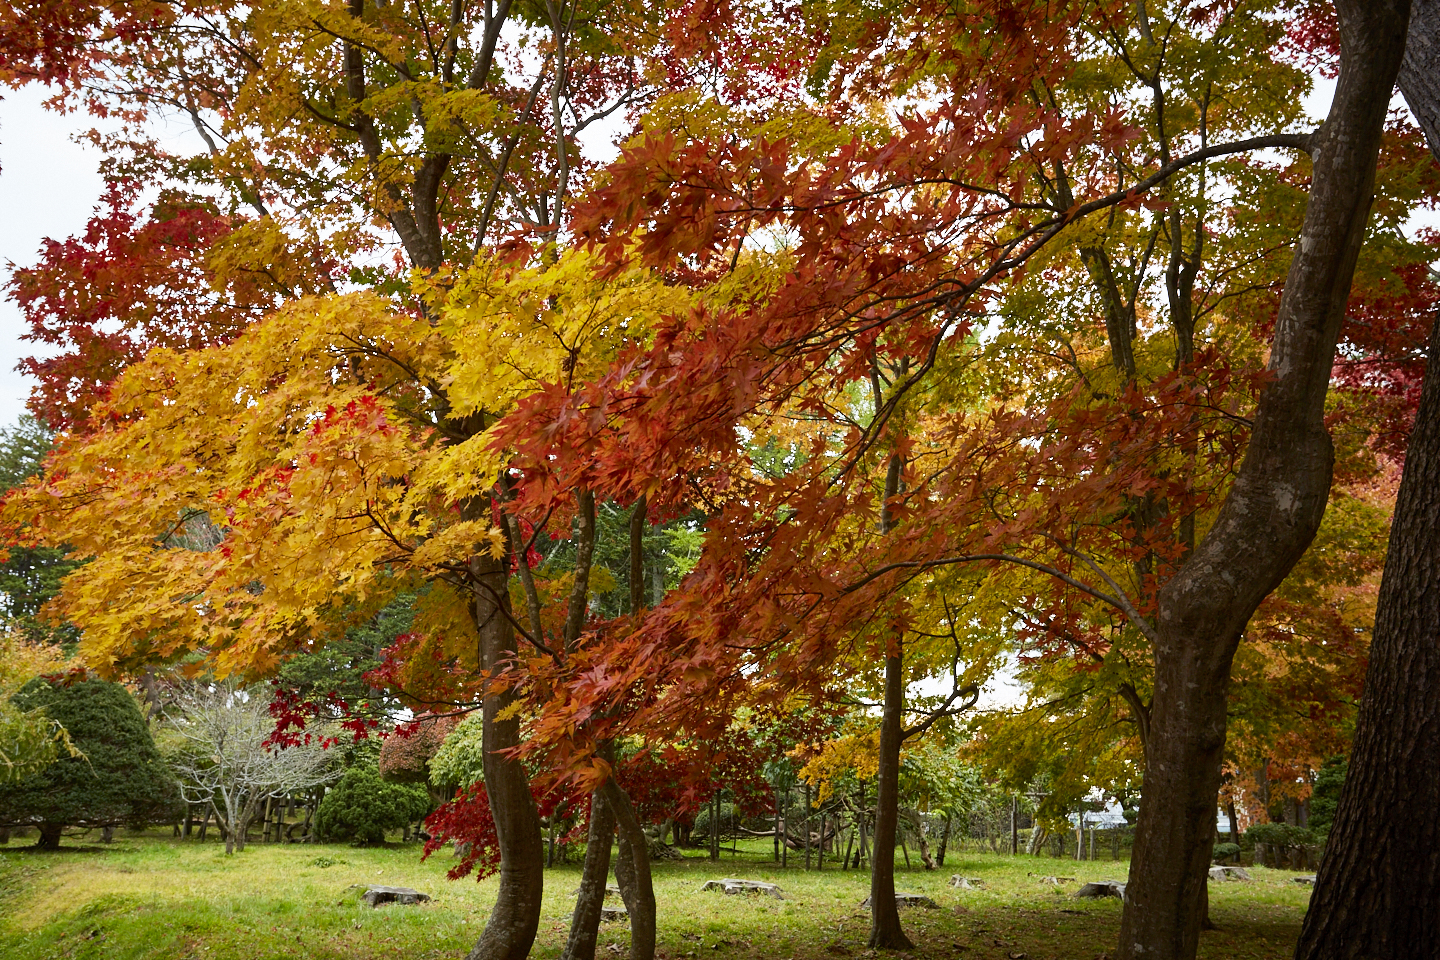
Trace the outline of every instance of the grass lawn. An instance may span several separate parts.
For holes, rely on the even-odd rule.
[[[495,892],[495,879],[446,881],[450,857],[441,853],[422,864],[416,844],[372,849],[319,845],[253,845],[228,859],[219,845],[119,835],[108,848],[67,840],[68,849],[53,853],[32,852],[16,841],[0,849],[0,957],[10,960],[111,958],[129,960],[275,960],[279,958],[440,960],[462,958],[482,929]],[[858,906],[867,892],[868,876],[827,865],[825,871],[781,870],[771,861],[769,844],[742,844],[737,858],[727,850],[717,865],[698,853],[682,861],[656,863],[655,880],[659,916],[658,955],[665,960],[740,958],[752,960],[827,960],[864,954],[869,915]],[[1121,912],[1118,900],[1074,900],[1075,882],[1056,889],[1036,879],[1044,874],[1089,879],[1124,879],[1126,864],[952,851],[942,871],[902,870],[896,889],[930,895],[942,908],[903,910],[902,922],[917,947],[914,957],[954,960],[1093,960],[1113,952]],[[1289,881],[1295,873],[1254,868],[1255,883],[1211,884],[1211,916],[1221,929],[1201,935],[1202,958],[1289,958],[1310,891]],[[549,870],[539,936],[532,957],[556,958],[566,936],[580,866],[573,864]],[[363,908],[346,887],[374,883],[413,887],[435,898],[417,907]],[[786,901],[699,892],[702,881],[728,876],[774,881],[786,892]],[[602,924],[600,958],[623,956],[629,933],[622,923]],[[980,891],[951,890],[947,879],[956,873],[986,881]]]

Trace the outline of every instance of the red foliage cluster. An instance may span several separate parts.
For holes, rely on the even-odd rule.
[[[337,719],[342,730],[351,733],[355,742],[368,738],[380,725],[380,719],[374,715],[355,711],[349,702],[332,690],[319,699],[307,697],[281,686],[278,681],[272,681],[272,697],[268,709],[277,726],[264,741],[266,747],[282,748],[312,742],[313,734],[306,729],[309,722],[320,718]],[[338,743],[339,739],[331,735],[321,738],[322,745],[327,748]]]
[[[71,429],[87,420],[89,407],[106,396],[108,386],[123,369],[155,348],[194,349],[224,342],[237,334],[267,299],[256,287],[216,292],[204,264],[207,251],[236,225],[203,200],[174,193],[165,194],[142,215],[136,209],[139,184],[112,181],[82,235],[62,241],[45,239],[38,264],[15,270],[7,286],[30,328],[22,337],[53,350],[51,357],[21,359],[20,369],[40,381],[29,406],[52,430]]]
[[[495,824],[484,784],[477,783],[457,791],[455,797],[443,804],[425,820],[425,825],[431,836],[425,843],[422,860],[447,844],[459,843],[460,861],[447,871],[447,878],[457,880],[476,870],[478,881],[494,873],[499,867],[499,850]]]
[[[446,873],[449,879],[458,880],[475,871],[477,882],[494,873],[499,867],[498,837],[484,782],[460,788],[452,799],[443,804],[425,820],[425,825],[431,836],[425,843],[422,860],[447,844],[456,844],[461,860]],[[563,840],[573,842],[583,839],[588,826],[589,809],[588,794],[567,786],[557,786],[541,792],[532,786],[532,793],[540,818],[545,819],[559,814],[576,815],[574,825]]]

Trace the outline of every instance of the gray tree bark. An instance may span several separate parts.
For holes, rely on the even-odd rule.
[[[1311,542],[1324,513],[1332,477],[1333,448],[1322,418],[1333,358],[1372,198],[1376,158],[1388,103],[1404,49],[1409,0],[1337,0],[1342,50],[1337,88],[1327,120],[1311,144],[1314,171],[1306,215],[1280,303],[1270,364],[1273,379],[1262,394],[1244,461],[1211,530],[1175,576],[1161,589],[1154,628],[1155,686],[1146,771],[1118,951],[1121,960],[1190,960],[1195,956],[1205,909],[1207,872],[1214,839],[1230,667],[1243,629],[1263,598],[1279,584]]]
[[[1431,337],[1425,382],[1395,510],[1365,684],[1349,768],[1296,953],[1297,960],[1430,960],[1440,955],[1440,489],[1440,326],[1437,322]]]
[[[600,790],[592,792],[590,820],[585,857],[577,900],[572,916],[571,928],[561,960],[594,960],[602,908],[605,900],[611,859],[611,848],[615,826],[615,820]]]
[[[1376,957],[1410,960],[1440,956],[1440,733],[1440,511],[1440,318],[1438,314],[1430,338],[1424,384],[1395,508],[1366,679],[1349,769],[1296,953],[1297,960],[1347,960]],[[1440,0],[1416,0],[1398,83],[1436,158],[1440,162]]]
[[[1404,58],[1399,73],[1398,84],[1407,103],[1425,135],[1433,154],[1440,162],[1440,0],[1413,0]]]
[[[613,811],[618,833],[616,865],[616,878],[629,915],[631,932],[630,960],[654,960],[656,939],[656,906],[651,873],[647,839],[625,791],[611,777],[601,788],[608,807]]]

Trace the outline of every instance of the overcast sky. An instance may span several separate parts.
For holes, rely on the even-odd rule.
[[[43,93],[31,86],[18,91],[5,91],[0,104],[0,264],[4,264],[3,279],[8,280],[9,264],[33,265],[43,237],[65,238],[82,231],[104,186],[97,172],[99,151],[72,143],[71,132],[87,125],[84,117],[56,115],[41,108]],[[16,305],[7,299],[0,304],[0,426],[12,425],[22,413],[33,382],[13,370],[20,357],[35,354],[32,345],[18,340],[24,325]]]

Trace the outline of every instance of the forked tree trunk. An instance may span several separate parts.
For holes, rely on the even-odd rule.
[[[594,960],[602,909],[605,900],[610,866],[615,821],[601,791],[597,790],[591,794],[591,808],[586,850],[581,879],[569,935],[561,960]]]
[[[1431,960],[1440,955],[1440,325],[1438,321],[1431,336],[1426,376],[1395,509],[1354,744],[1334,823],[1296,952],[1296,960]]]
[[[1189,960],[1195,956],[1204,909],[1207,872],[1214,838],[1230,668],[1242,631],[1262,599],[1279,584],[1310,543],[1323,515],[1332,477],[1333,449],[1323,421],[1324,403],[1340,327],[1371,202],[1376,157],[1386,111],[1404,47],[1409,0],[1337,0],[1342,51],[1337,87],[1329,116],[1311,145],[1315,166],[1306,214],[1279,308],[1270,363],[1273,378],[1261,396],[1250,442],[1242,466],[1210,532],[1160,593],[1155,630],[1155,688],[1145,779],[1118,951],[1122,960]]]
[[[543,888],[544,847],[541,824],[522,762],[502,754],[521,744],[519,717],[513,715],[501,720],[499,715],[516,700],[511,692],[488,691],[483,699],[482,724],[483,767],[486,789],[494,820],[500,855],[499,892],[485,929],[468,956],[468,960],[523,960],[528,956],[538,928]],[[478,585],[474,608],[483,669],[496,670],[514,655],[514,635],[507,584],[508,557],[497,560],[486,554],[471,558],[472,573]]]
[[[868,945],[870,949],[910,949],[914,946],[901,927],[895,896],[894,863],[898,814],[898,781],[900,748],[903,735],[903,662],[897,637],[895,655],[886,656],[885,690],[878,758],[876,814],[873,843],[870,900],[872,923]]]
[[[627,794],[612,778],[601,787],[608,807],[613,811],[618,833],[617,855],[615,869],[617,882],[629,916],[631,935],[630,960],[654,960],[656,939],[656,906],[646,837]]]
[[[36,848],[52,850],[59,848],[64,825],[47,823],[39,825],[39,834],[36,844]]]

